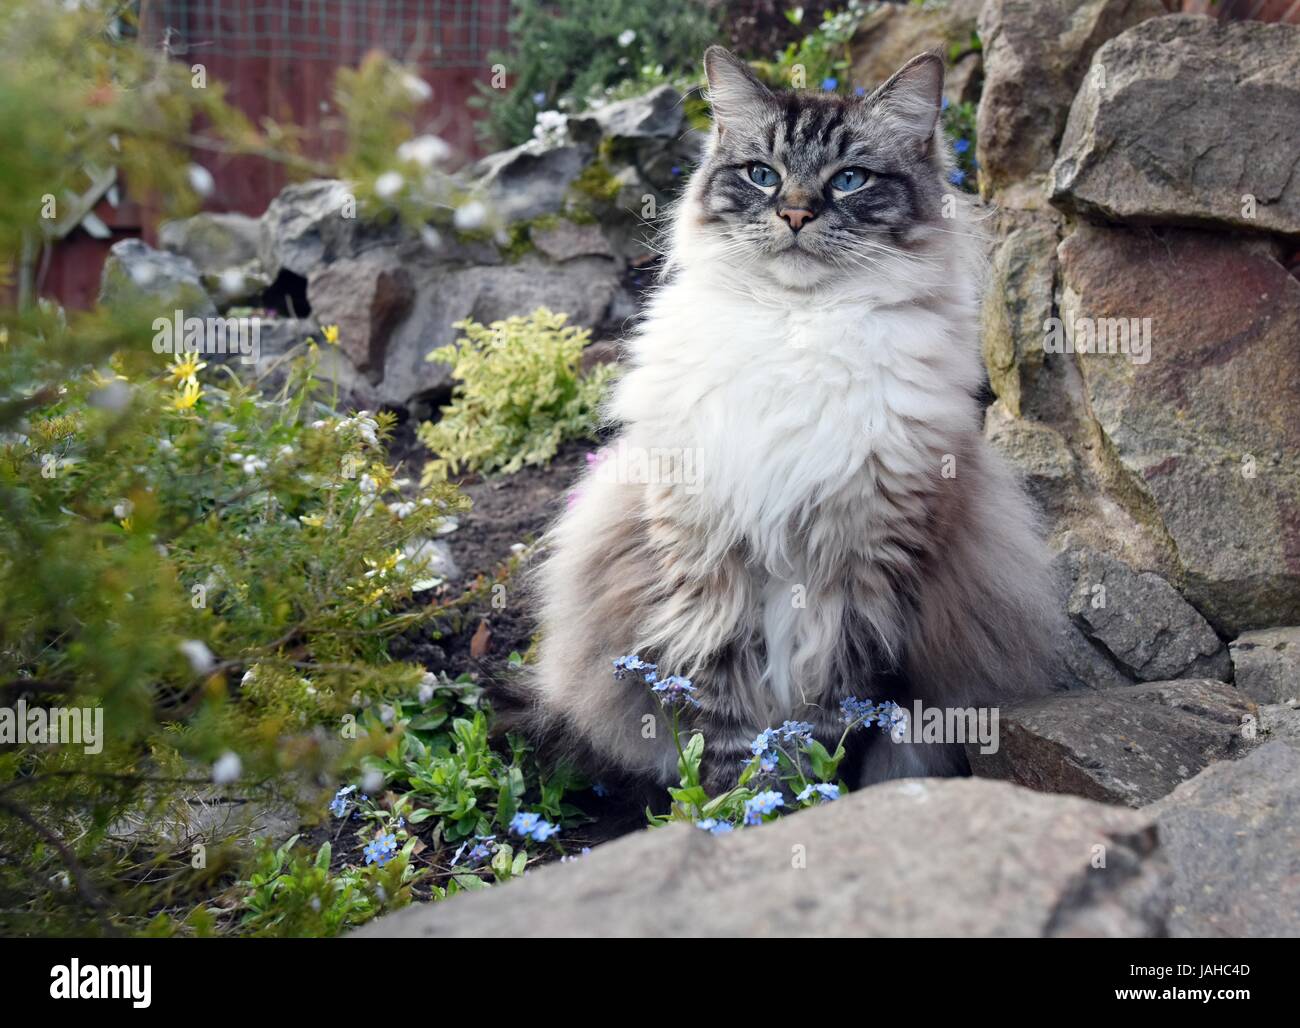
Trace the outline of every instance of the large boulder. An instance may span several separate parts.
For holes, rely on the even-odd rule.
[[[379,390],[384,403],[405,404],[424,394],[448,388],[451,370],[445,363],[426,360],[433,349],[454,342],[458,334],[453,324],[468,317],[485,324],[515,315],[527,315],[540,306],[569,315],[569,323],[592,329],[610,320],[621,294],[618,262],[608,257],[578,256],[556,264],[536,254],[529,254],[515,262],[492,266],[410,265],[416,295],[409,314],[388,338]]]
[[[1052,202],[1073,211],[1124,221],[1220,225],[1300,235],[1300,177],[1294,171],[1300,150],[1300,26],[1240,21],[1222,22],[1201,16],[1174,16],[1143,22],[1106,43],[1094,56],[1096,73],[1087,76],[1074,101],[1052,178]]]
[[[365,937],[756,936],[1158,937],[1163,935],[1168,873],[1145,815],[1070,797],[1042,795],[1002,783],[968,779],[916,779],[879,785],[766,825],[718,837],[687,824],[642,831],[600,847],[575,861],[545,867],[506,887],[467,893],[445,902],[411,907],[379,919],[354,934]]]
[[[911,58],[924,51],[938,51],[950,64],[945,83],[945,94],[955,103],[973,99],[975,86],[981,67],[980,52],[974,46],[978,18],[984,0],[950,0],[941,4],[910,5],[878,4],[869,10],[849,43],[852,82],[870,89],[883,82]]]
[[[1141,21],[1166,13],[1160,0],[988,0],[979,16],[978,29],[983,45],[985,77],[977,121],[977,155],[981,169],[981,190],[998,194],[1003,205],[1037,207],[1045,203],[1043,187],[1052,166],[1071,105],[1096,50],[1108,40]]]
[[[978,744],[967,744],[972,770],[978,776],[1011,781],[1041,791],[1073,794],[1103,802],[1138,807],[1169,794],[1176,786],[1215,761],[1238,757],[1250,747],[1258,727],[1257,707],[1226,683],[1206,680],[1183,680],[1068,693],[1007,706],[1000,711],[998,750],[984,753]]]
[[[1295,937],[1300,930],[1300,753],[1278,742],[1263,745],[1240,761],[1215,764],[1145,811],[1157,820],[1161,849],[1173,867],[1169,928],[1171,936],[1204,938]]]
[[[1213,678],[1227,681],[1233,668],[1226,647],[1201,615],[1164,579],[1154,572],[1134,570],[1116,557],[1085,547],[1064,551],[1056,560],[1067,587],[1067,613],[1088,640],[1131,680],[1149,682],[1188,678]]]
[[[1300,627],[1285,627],[1259,630],[1244,633],[1231,643],[1231,657],[1234,668],[1236,685],[1244,693],[1260,703],[1275,704],[1300,699]]]
[[[136,306],[170,320],[178,309],[185,318],[208,318],[217,315],[217,309],[202,283],[196,266],[188,258],[152,248],[138,239],[123,239],[111,246],[102,274],[99,301],[110,306]]]
[[[1171,229],[1160,234],[1083,224],[1059,247],[1062,275],[1061,313],[1068,348],[1104,351],[1076,354],[1090,408],[1100,428],[1115,472],[1114,489],[1125,508],[1171,540],[1181,569],[1180,591],[1225,638],[1250,629],[1300,622],[1300,554],[1295,545],[1295,511],[1300,508],[1300,468],[1290,456],[1300,451],[1300,370],[1295,341],[1300,335],[1300,286],[1266,246],[1201,232]],[[1089,336],[1103,340],[1101,346],[1087,346]]]
[[[383,367],[389,341],[394,331],[410,312],[416,295],[412,275],[393,250],[370,250],[356,258],[346,258],[318,266],[309,276],[307,294],[316,321],[321,325],[338,325],[341,348],[361,372],[377,372]]]
[[[476,185],[489,205],[507,222],[525,221],[564,210],[572,186],[592,159],[592,149],[586,146],[566,145],[547,148],[533,140],[514,148],[489,155],[481,160],[474,170]]]
[[[1031,413],[1033,389],[1044,364],[1043,325],[1054,313],[1057,249],[1060,239],[1059,215],[1049,212],[1028,212],[1008,208],[997,212],[993,223],[994,237],[983,306],[981,331],[984,357],[992,390],[1015,417]]]
[[[158,244],[167,251],[178,254],[192,261],[200,273],[217,273],[227,269],[240,266],[257,259],[261,240],[261,220],[237,213],[215,213],[205,212],[188,218],[164,222],[158,229]]]

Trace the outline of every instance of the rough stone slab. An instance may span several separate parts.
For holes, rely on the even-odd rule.
[[[202,284],[197,268],[188,258],[151,248],[139,239],[122,239],[111,247],[102,273],[99,301],[106,305],[140,306],[160,317],[171,319],[177,309],[186,317],[208,318],[217,315],[217,309]]]
[[[1003,209],[996,214],[993,229],[997,237],[990,257],[989,274],[981,316],[982,348],[992,390],[1015,416],[1030,413],[1032,389],[1044,365],[1043,325],[1054,313],[1057,254],[1060,232],[1059,216],[1052,212],[1032,212]]]
[[[1300,700],[1300,627],[1283,627],[1246,632],[1229,645],[1235,673],[1236,686],[1244,693],[1260,703],[1284,703],[1289,700]]]
[[[340,346],[355,366],[362,372],[382,367],[391,335],[409,313],[414,301],[414,286],[411,275],[393,249],[374,249],[354,258],[341,259],[313,270],[308,280],[307,296],[315,318],[322,325],[336,324],[340,331]]]
[[[717,837],[687,824],[640,832],[600,847],[577,861],[546,866],[516,882],[389,914],[354,933],[361,937],[898,936],[1105,936],[1153,937],[1163,935],[1167,868],[1157,852],[1149,820],[1140,813],[1063,796],[1045,796],[1007,784],[970,779],[913,779],[879,785],[766,825]],[[1097,846],[1105,847],[1106,867],[1092,867]]]
[[[1116,557],[1082,546],[1060,554],[1056,561],[1067,587],[1067,610],[1073,622],[1132,680],[1148,682],[1192,678],[1212,678],[1226,681],[1232,673],[1227,649],[1208,623],[1164,578],[1152,572],[1135,570]]]
[[[1073,104],[1052,176],[1052,202],[1071,211],[1131,222],[1219,225],[1300,235],[1300,26],[1252,21],[1225,21],[1189,15],[1147,20],[1106,43],[1093,58],[1094,73],[1085,77]]]
[[[913,57],[924,51],[936,51],[948,57],[951,50],[961,54],[969,48],[984,0],[948,0],[942,4],[908,5],[884,4],[874,5],[862,20],[848,47],[852,56],[851,81],[870,90],[881,84]],[[980,54],[967,52],[949,69],[945,78],[945,94],[955,104],[971,98],[970,80],[981,68]]]
[[[997,753],[981,754],[977,743],[966,746],[973,772],[980,777],[1008,780],[1044,792],[1073,794],[1108,803],[1137,807],[1157,800],[1213,762],[1238,757],[1252,745],[1242,719],[1258,717],[1256,706],[1226,683],[1207,680],[1183,680],[1069,693],[1001,708],[999,729],[1000,743]]]
[[[205,212],[188,218],[165,222],[158,228],[158,243],[164,250],[189,258],[201,273],[213,273],[244,265],[256,260],[260,244],[261,226],[260,219],[237,213],[219,213]]]
[[[1077,325],[1091,325],[1107,337],[1106,352],[1075,354],[1093,416],[1103,432],[1124,506],[1173,541],[1182,570],[1181,592],[1225,638],[1256,628],[1300,623],[1300,551],[1296,544],[1296,511],[1300,509],[1300,418],[1300,368],[1295,341],[1300,337],[1300,283],[1275,259],[1270,243],[1184,229],[1130,229],[1083,224],[1059,246],[1062,276],[1061,315],[1067,333],[1082,341]],[[1132,352],[1110,352],[1109,338],[1134,319],[1149,318],[1149,361]]]
[[[1145,811],[1157,819],[1161,847],[1174,870],[1169,932],[1176,937],[1300,937],[1300,753],[1276,741],[1260,747],[1240,761],[1215,764]]]
[[[1046,205],[1045,187],[1072,102],[1094,54],[1106,41],[1139,22],[1166,13],[1160,0],[988,0],[979,15],[978,28],[983,45],[985,80],[977,120],[977,155],[981,168],[981,189],[996,194],[1004,206],[1041,207]]]

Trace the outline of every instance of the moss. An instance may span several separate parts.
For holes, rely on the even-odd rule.
[[[603,158],[599,157],[582,171],[570,187],[571,192],[578,194],[584,199],[600,204],[610,204],[616,200],[620,190],[620,184]]]

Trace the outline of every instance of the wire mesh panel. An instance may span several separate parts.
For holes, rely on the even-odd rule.
[[[260,58],[357,64],[369,50],[379,49],[395,57],[426,68],[482,68],[487,53],[505,45],[510,0],[150,0],[147,11],[155,34],[166,32],[172,52],[199,62],[206,57]]]

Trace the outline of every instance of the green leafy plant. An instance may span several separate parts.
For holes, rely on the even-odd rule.
[[[538,112],[545,110],[580,111],[592,103],[608,97],[625,82],[641,79],[644,88],[679,75],[695,76],[703,50],[717,38],[716,12],[694,0],[569,0],[563,4],[548,0],[513,0],[510,30],[512,53],[493,55],[508,71],[511,86],[503,90],[480,85],[480,96],[473,99],[488,111],[481,130],[495,146],[513,146],[531,138]]]
[[[668,789],[671,806],[665,815],[647,809],[647,820],[654,826],[684,820],[720,835],[742,825],[759,825],[779,815],[779,808],[812,806],[836,800],[848,789],[837,777],[839,767],[847,755],[846,742],[851,732],[874,725],[887,733],[906,730],[906,714],[892,701],[876,705],[869,700],[847,699],[842,703],[842,732],[833,752],[815,738],[813,724],[786,720],[780,727],[763,729],[752,742],[752,757],[741,771],[736,786],[715,797],[705,787],[702,772],[706,744],[703,732],[695,728],[683,739],[689,720],[682,715],[698,704],[691,681],[680,676],[659,677],[658,667],[631,654],[614,660],[614,677],[642,683],[657,701],[669,729],[678,757],[679,784]]]
[[[418,875],[409,858],[416,841],[410,838],[394,858],[386,862],[331,872],[331,843],[323,843],[314,856],[303,851],[297,834],[277,847],[262,839],[249,878],[237,884],[242,893],[238,926],[245,935],[284,937],[327,937],[361,924],[380,913],[398,909],[411,901],[411,885]]]
[[[456,323],[463,335],[456,343],[434,351],[429,358],[450,364],[457,383],[450,406],[443,408],[441,420],[420,426],[419,439],[439,457],[425,466],[425,474],[432,479],[464,467],[474,471],[511,473],[524,466],[549,462],[563,441],[590,435],[594,431],[597,409],[613,369],[600,364],[589,373],[581,373],[582,350],[591,336],[587,330],[566,324],[566,316],[541,308],[526,317],[517,316],[485,326],[470,320]]]

